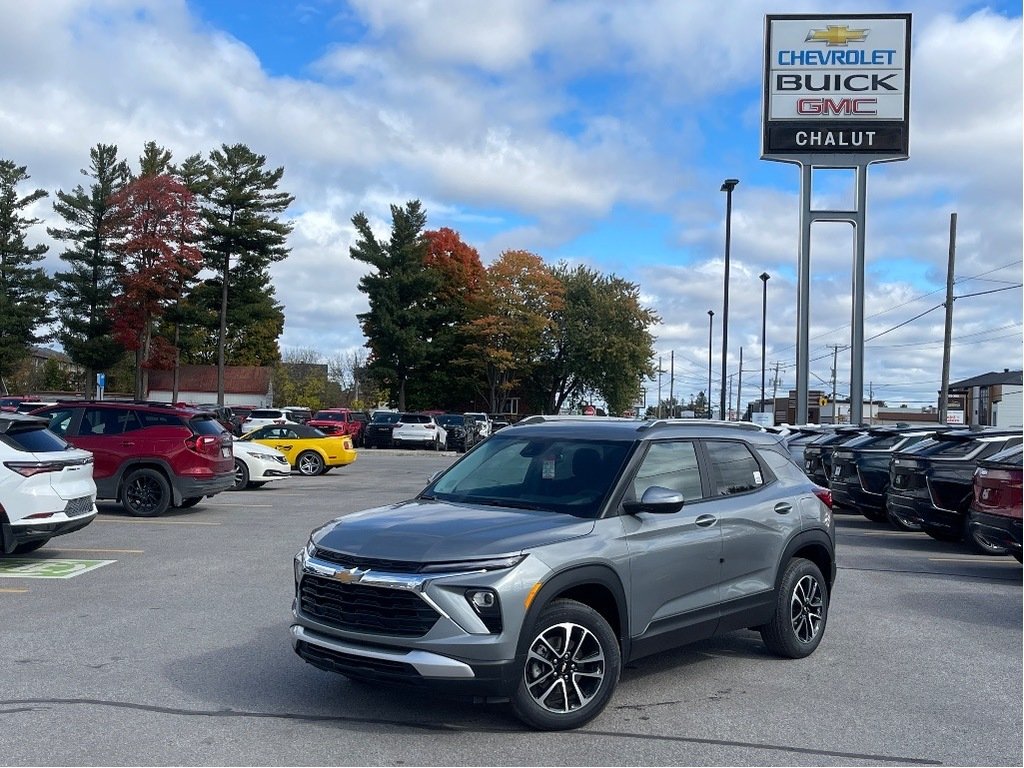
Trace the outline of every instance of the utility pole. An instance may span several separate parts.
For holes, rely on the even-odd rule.
[[[737,383],[737,407],[736,411],[737,415],[737,420],[742,420],[741,415],[742,414],[741,407],[742,378],[743,358],[743,348],[741,345],[740,349],[738,378]]]
[[[776,408],[777,390],[779,382],[779,372],[781,363],[776,360],[773,382],[772,399],[773,409],[772,407],[773,420],[774,422]]]
[[[873,424],[873,382],[869,382],[869,403],[868,422],[869,426]]]
[[[837,363],[838,345],[833,345],[834,354],[833,357],[831,384],[832,424],[838,423],[837,414],[836,392],[837,372]]]
[[[947,277],[945,305],[945,325],[942,370],[941,389],[939,407],[939,423],[946,423],[948,416],[948,396],[950,365],[953,299],[955,249],[957,213],[953,212],[950,216],[950,226]]]
[[[723,420],[731,421],[731,415],[728,411],[732,409],[732,395],[733,387],[732,389],[734,374],[729,374],[728,377],[729,382],[728,389],[728,398],[726,401],[727,405],[726,406],[727,410],[726,415]]]
[[[664,373],[662,370],[662,355],[657,355],[657,417],[658,419],[662,418],[662,374]]]
[[[675,418],[674,391],[674,349],[670,353],[670,385],[669,400],[670,414],[669,418]]]

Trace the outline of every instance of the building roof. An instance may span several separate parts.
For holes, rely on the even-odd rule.
[[[236,394],[253,394],[266,395],[270,390],[271,386],[272,368],[256,366],[225,366],[224,381],[225,392]],[[217,393],[217,366],[183,365],[179,367],[179,391]],[[173,387],[173,370],[150,370],[149,375],[149,390],[171,391]]]
[[[974,387],[983,387],[1004,384],[1011,384],[1022,385],[1022,370],[1012,371],[1006,368],[1001,372],[990,372],[949,384],[949,389],[968,389]]]

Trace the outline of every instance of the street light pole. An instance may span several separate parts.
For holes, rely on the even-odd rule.
[[[766,294],[767,282],[771,277],[766,271],[759,276],[763,284],[762,326],[761,363],[761,407],[760,412],[764,413],[765,390],[766,338]]]
[[[726,192],[727,198],[725,248],[724,261],[724,297],[723,302],[721,374],[720,415],[721,420],[726,420],[726,394],[725,387],[728,341],[729,295],[732,200],[732,194],[734,189],[739,182],[737,179],[726,179],[722,185],[720,191]]]
[[[709,322],[708,362],[708,382],[706,402],[708,411],[707,415],[708,419],[712,418],[711,400],[712,362],[712,342],[713,320],[714,314],[713,310],[708,310]]]

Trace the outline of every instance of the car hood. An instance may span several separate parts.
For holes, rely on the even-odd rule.
[[[361,557],[422,562],[436,562],[483,558],[516,553],[540,546],[588,535],[594,528],[594,521],[552,512],[477,506],[424,500],[412,500],[392,505],[367,510],[334,520],[312,534],[317,546]]]

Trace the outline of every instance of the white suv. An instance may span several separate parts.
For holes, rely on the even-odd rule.
[[[93,478],[93,456],[88,451],[76,449],[48,429],[46,419],[3,412],[0,416],[0,555],[23,554],[39,549],[52,537],[72,532],[88,525],[96,516],[96,488]]]
[[[395,448],[409,445],[420,446],[438,451],[443,449],[447,440],[447,432],[434,418],[431,414],[403,413],[395,424],[392,434],[392,444]]]
[[[274,408],[265,408],[263,409],[254,409],[243,422],[241,430],[243,434],[247,433],[264,426],[291,423],[296,423],[287,410]]]

